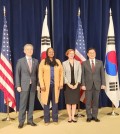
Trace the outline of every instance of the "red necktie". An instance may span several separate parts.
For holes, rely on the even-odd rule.
[[[92,61],[92,71],[93,73],[95,68],[93,60]]]

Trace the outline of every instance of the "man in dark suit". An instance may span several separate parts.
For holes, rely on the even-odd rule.
[[[27,124],[32,126],[36,126],[36,125],[33,121],[33,113],[34,107],[35,93],[37,88],[38,80],[38,60],[33,58],[32,59],[33,51],[33,46],[30,44],[26,44],[24,47],[24,49],[25,57],[22,58],[18,60],[16,67],[16,87],[18,92],[20,92],[20,98],[19,115],[19,124],[18,128],[22,128],[24,124],[26,116],[26,109],[27,111]],[[28,110],[27,108],[28,105]]]
[[[99,97],[100,89],[105,89],[105,76],[104,69],[102,61],[95,59],[96,55],[96,52],[94,48],[90,48],[87,53],[87,55],[89,59],[82,63],[82,89],[85,90],[86,104],[87,122],[91,122],[91,120],[93,120],[97,122],[101,122],[100,121],[97,117],[98,113]]]

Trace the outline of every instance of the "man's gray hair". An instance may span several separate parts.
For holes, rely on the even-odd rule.
[[[34,50],[34,48],[32,44],[25,44],[24,46],[24,50],[25,50],[27,46],[31,46]]]

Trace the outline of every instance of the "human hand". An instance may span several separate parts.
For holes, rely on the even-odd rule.
[[[38,85],[37,87],[37,91],[40,91],[40,87]]]
[[[22,91],[21,87],[17,87],[17,91],[20,92]]]
[[[106,88],[106,86],[105,85],[101,85],[101,89],[105,90]]]
[[[61,86],[60,85],[59,90],[63,89],[63,86]]]
[[[41,91],[45,91],[47,89],[45,87],[41,87]]]
[[[72,89],[74,89],[74,86],[71,84],[66,84]]]
[[[81,86],[82,91],[83,90],[86,90],[86,86]]]
[[[78,83],[76,83],[73,87],[73,89],[76,89],[78,87]]]

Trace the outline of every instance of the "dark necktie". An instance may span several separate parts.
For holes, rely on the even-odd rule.
[[[94,72],[95,66],[93,60],[92,61],[92,72]]]

